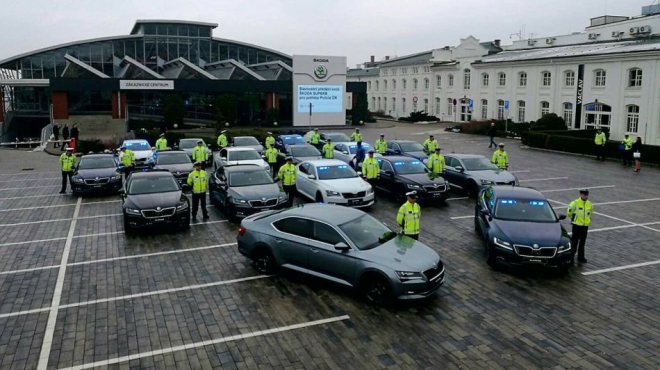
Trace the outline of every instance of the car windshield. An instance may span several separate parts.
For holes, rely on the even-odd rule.
[[[329,138],[333,142],[349,142],[351,141],[349,137],[346,134],[342,133],[328,133],[324,135],[326,139]]]
[[[191,161],[188,155],[184,153],[176,153],[168,154],[160,153],[157,158],[157,164],[161,165],[176,164],[190,164]]]
[[[259,185],[272,184],[273,180],[270,176],[266,171],[233,171],[228,174],[229,186],[234,187],[250,186]]]
[[[291,147],[291,155],[295,157],[316,157],[320,156],[320,152],[315,148],[312,146],[301,146],[299,147]]]
[[[104,157],[106,158],[82,158],[78,169],[91,169],[112,168],[117,168],[115,161],[111,158]]]
[[[494,170],[498,170],[498,167],[493,164],[484,157],[477,158],[463,158],[462,160],[466,170],[471,171]]]
[[[231,161],[257,160],[262,158],[256,150],[241,150],[239,151],[229,151],[227,160]]]
[[[281,139],[283,144],[286,145],[296,145],[303,144],[303,139],[301,136],[295,135],[293,136],[280,136],[280,140]]]
[[[350,154],[356,154],[357,152],[357,144],[350,144],[349,146],[348,144]],[[362,148],[366,151],[370,150],[371,148],[371,146],[367,143],[363,142],[362,144]]]
[[[555,214],[547,201],[543,200],[536,200],[504,199],[498,199],[495,211],[494,218],[509,221],[536,222],[556,222],[557,220]]]
[[[347,165],[337,165],[335,166],[321,166],[317,167],[318,177],[319,175],[319,180],[329,180],[349,178],[353,178],[357,177],[357,173],[353,169]]]
[[[128,193],[132,195],[147,194],[160,193],[176,191],[180,191],[180,188],[174,178],[171,176],[147,176],[138,178],[134,178],[130,181],[130,185]]]
[[[122,145],[124,146],[128,149],[134,151],[138,151],[151,150],[151,147],[148,142],[144,141],[140,142],[126,142]]]
[[[196,146],[198,140],[196,139],[191,139],[189,140],[180,140],[179,144],[179,148],[184,149],[190,149]]]
[[[395,162],[391,162],[397,174],[407,175],[408,174],[420,174],[425,173],[428,171],[425,165],[420,161],[399,161]]]
[[[424,151],[424,148],[421,144],[417,142],[399,142],[402,151],[405,152]]]
[[[355,219],[338,226],[356,246],[359,250],[367,250],[372,249],[394,238],[397,234],[390,229],[385,225],[371,216],[366,214],[364,214],[356,219]]]
[[[253,146],[260,145],[260,144],[256,138],[252,137],[238,137],[234,139],[234,145],[237,146]]]

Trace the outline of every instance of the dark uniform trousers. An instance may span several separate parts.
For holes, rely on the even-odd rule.
[[[597,160],[605,160],[604,153],[603,155],[604,150],[604,146],[602,145],[596,145],[595,151],[596,153]]]
[[[62,171],[62,181],[61,192],[65,192],[67,188],[67,179],[72,188],[72,183],[71,179],[73,174],[73,171]]]
[[[208,216],[206,205],[206,192],[202,193],[193,193],[192,196],[193,204],[192,213],[192,217],[195,218],[197,214],[200,204],[201,202],[201,208],[204,219],[205,218],[209,217]]]
[[[290,207],[293,205],[294,197],[296,189],[296,186],[294,185],[283,185],[283,189],[285,193],[286,193],[288,197],[288,201],[287,206]]]
[[[584,259],[585,253],[585,249],[586,241],[588,233],[588,226],[581,226],[572,224],[572,239],[571,237],[572,250],[571,252],[574,257],[577,252],[578,255],[578,259]]]

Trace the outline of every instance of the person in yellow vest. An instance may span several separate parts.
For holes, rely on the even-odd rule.
[[[593,213],[593,205],[589,200],[589,189],[582,189],[580,192],[580,197],[569,204],[567,214],[572,222],[571,252],[574,257],[577,252],[578,256],[578,263],[587,263],[585,256],[585,248],[588,231]]]
[[[203,141],[202,140],[198,140],[196,145],[193,149],[191,155],[193,161],[196,162],[201,162],[202,164],[208,161],[208,155],[207,148],[203,145]]]
[[[275,139],[272,132],[267,132],[267,136],[268,135],[265,139],[264,143],[266,148],[268,148],[275,145]]]
[[[290,208],[293,204],[293,199],[295,194],[296,188],[295,180],[297,175],[297,168],[293,163],[293,159],[290,155],[286,159],[286,163],[279,169],[277,177],[282,180],[282,186],[284,191],[288,197],[288,202],[287,204]]]
[[[416,201],[417,195],[415,191],[406,193],[407,201],[399,208],[396,220],[398,225],[402,226],[402,234],[407,236],[413,239],[418,240],[420,232],[420,226],[421,210]]]
[[[423,142],[423,146],[428,154],[433,153],[434,153],[435,149],[435,148],[439,147],[439,143],[438,142],[434,137],[434,135],[430,135],[428,139],[427,139]]]
[[[228,146],[228,139],[226,134],[227,130],[222,130],[220,135],[218,136],[217,143],[218,147],[221,149]]]
[[[70,148],[66,148],[66,152],[62,154],[59,158],[59,163],[61,168],[62,174],[62,185],[61,189],[60,194],[66,193],[67,185],[67,180],[72,187],[71,179],[74,172],[77,161],[76,157],[73,154],[73,148],[68,147]]]
[[[491,162],[497,166],[499,168],[504,170],[508,170],[508,166],[509,162],[508,155],[504,149],[504,143],[499,143],[498,148],[494,153],[492,157]]]
[[[159,139],[155,142],[155,146],[156,150],[166,150],[167,148],[167,141],[164,136],[166,135],[161,133]]]
[[[380,173],[379,163],[374,156],[375,153],[374,150],[369,150],[367,158],[362,162],[362,174],[366,181],[372,185],[372,187],[375,187],[377,181]]]
[[[133,170],[135,165],[135,156],[134,152],[128,149],[124,146],[120,147],[121,153],[121,162],[123,167],[123,171],[126,179]]]
[[[627,133],[626,133],[623,140],[622,139],[621,146],[622,144],[624,148],[623,155],[623,165],[626,166],[632,166],[633,162],[633,158],[632,149],[633,141],[629,134]]]
[[[321,136],[320,136],[318,128],[315,128],[313,132],[310,136],[310,138],[309,143],[314,146],[318,149],[320,146],[320,144]]]
[[[322,150],[323,158],[328,159],[333,159],[334,157],[334,147],[332,143],[330,138],[327,138],[326,142],[327,143],[323,145]]]
[[[190,186],[192,193],[193,206],[192,207],[192,219],[195,219],[201,202],[201,210],[203,215],[203,219],[205,220],[209,219],[206,207],[206,195],[208,183],[208,176],[205,170],[202,169],[202,164],[199,160],[194,163],[194,170],[190,172],[186,183]]]
[[[385,139],[385,135],[381,133],[379,139],[377,139],[374,145],[375,150],[383,156],[386,152],[387,148],[387,143]]]
[[[268,164],[269,164],[270,170],[272,176],[275,176],[276,172],[275,168],[277,161],[278,154],[278,150],[273,147],[274,146],[268,145],[268,149],[265,152],[266,159]]]
[[[604,148],[607,140],[606,135],[603,131],[599,128],[595,137],[595,143],[596,159],[604,161],[605,160],[604,153]]]
[[[351,141],[355,142],[359,142],[363,141],[362,136],[362,135],[360,132],[359,128],[356,128],[354,133],[351,134]]]
[[[434,153],[429,157],[428,162],[428,167],[434,175],[441,175],[444,173],[445,165],[445,161],[444,157],[440,154],[441,148],[436,146]]]

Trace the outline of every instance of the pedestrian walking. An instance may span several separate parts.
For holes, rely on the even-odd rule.
[[[65,149],[68,145],[68,141],[70,137],[70,133],[69,129],[68,124],[65,123],[63,128],[62,131],[62,139],[66,142],[62,143],[61,150],[61,151],[65,151]]]
[[[626,133],[623,140],[622,140],[621,144],[623,147],[623,165],[626,166],[632,166],[633,158],[633,153],[632,149],[633,141],[629,134],[627,133]]]
[[[635,167],[634,172],[640,172],[641,163],[640,163],[642,147],[642,141],[641,137],[637,137],[635,142],[633,143],[632,148],[633,156],[635,164]]]
[[[72,187],[72,182],[71,180],[77,161],[76,157],[73,154],[73,148],[67,148],[65,153],[60,155],[59,162],[62,173],[62,184],[60,194],[66,193],[67,185],[67,181]]]
[[[192,219],[196,219],[197,214],[201,202],[201,210],[203,215],[203,219],[206,220],[209,218],[206,206],[206,196],[208,184],[208,176],[205,170],[202,169],[202,164],[199,160],[194,163],[194,170],[188,175],[187,184],[191,187],[193,204],[192,211]]]
[[[589,189],[580,189],[580,197],[569,204],[567,213],[572,223],[572,233],[571,244],[572,248],[571,252],[574,258],[577,252],[579,263],[587,263],[585,256],[585,248],[589,225],[591,224],[591,218],[593,214],[593,205],[589,200]]]
[[[332,143],[330,138],[327,138],[326,142],[327,143],[323,145],[322,150],[323,157],[326,159],[334,159],[334,147]]]
[[[398,225],[402,227],[401,233],[413,239],[418,240],[420,232],[420,226],[421,210],[416,201],[417,193],[415,191],[406,193],[407,201],[399,208],[396,220]]]
[[[278,173],[277,172],[275,167],[277,163],[278,154],[278,150],[273,147],[270,144],[265,152],[266,159],[270,169],[271,176],[276,177],[274,176]]]
[[[363,162],[366,157],[366,152],[363,146],[362,145],[362,141],[358,141],[357,143],[357,147],[356,154],[354,157],[354,168],[357,172],[360,168],[360,164]]]
[[[135,156],[134,152],[126,148],[126,146],[123,146],[119,149],[121,150],[120,159],[121,163],[122,163],[125,180],[128,178],[129,174],[133,171],[135,164]]]
[[[387,148],[387,143],[385,139],[385,135],[381,133],[379,139],[375,141],[374,147],[377,152],[382,155],[385,155]]]
[[[60,147],[59,139],[60,135],[60,128],[58,124],[56,123],[54,124],[53,125],[53,129],[54,144],[54,148],[56,148]]]
[[[353,134],[352,132],[350,139],[354,142],[359,142],[363,141],[362,135],[359,128],[356,128],[354,132]]]
[[[428,167],[434,175],[438,176],[444,174],[445,165],[445,161],[444,157],[440,154],[441,148],[437,146],[434,153],[429,157],[428,162]]]
[[[378,161],[374,157],[375,151],[371,149],[368,153],[368,157],[364,161],[362,165],[362,175],[371,186],[374,188],[378,179],[380,174],[380,170]]]
[[[488,135],[490,138],[489,148],[492,148],[497,146],[494,140],[495,136],[496,138],[497,130],[494,122],[491,122],[491,123],[490,127],[488,131]]]
[[[290,207],[293,205],[293,201],[296,189],[295,180],[297,173],[297,169],[293,162],[293,158],[289,155],[286,159],[286,163],[279,169],[277,177],[282,180],[282,186],[285,193],[287,194],[288,198],[287,206]]]
[[[423,142],[423,146],[427,154],[430,154],[435,152],[435,148],[439,147],[439,143],[438,142],[434,137],[435,136],[431,134],[428,139],[427,139]]]
[[[594,140],[595,144],[596,159],[604,161],[605,160],[604,151],[605,145],[607,140],[606,135],[600,128],[598,128],[597,133]]]
[[[160,150],[159,151],[168,149],[167,148],[167,140],[164,133],[161,133],[159,139],[155,142],[155,146],[156,150]]]
[[[71,127],[70,135],[71,139],[75,139],[77,142],[79,139],[79,130],[77,124],[73,124],[72,129]]]
[[[499,168],[503,170],[508,170],[508,166],[509,162],[508,155],[504,149],[504,143],[500,143],[497,150],[494,153],[492,157],[491,162],[497,166]]]

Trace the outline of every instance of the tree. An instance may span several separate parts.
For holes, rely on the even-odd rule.
[[[167,127],[171,127],[175,124],[182,125],[185,112],[183,102],[181,95],[177,94],[169,94],[164,98],[163,109],[163,116],[167,125]]]
[[[236,96],[233,94],[222,94],[217,96],[215,100],[216,114],[216,120],[221,119],[225,122],[228,122],[233,125],[236,121],[237,117],[237,108],[238,102]],[[224,122],[218,122],[222,124]]]

